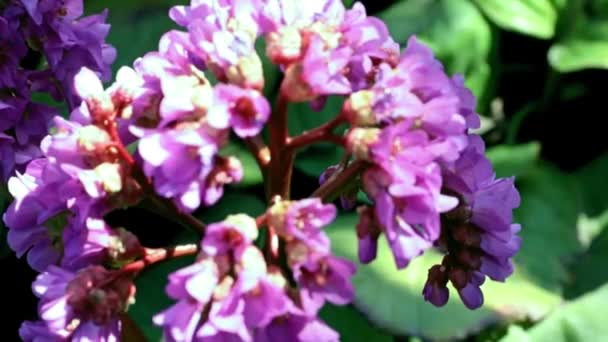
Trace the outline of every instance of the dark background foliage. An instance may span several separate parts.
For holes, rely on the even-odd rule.
[[[522,196],[522,205],[515,215],[523,227],[524,246],[516,259],[517,273],[505,284],[485,285],[486,307],[470,313],[455,299],[443,309],[437,309],[423,302],[420,295],[427,268],[437,257],[431,251],[403,272],[396,272],[388,256],[382,252],[374,266],[360,269],[355,281],[359,294],[354,306],[325,308],[322,316],[341,333],[344,341],[412,341],[421,340],[520,341],[526,338],[536,341],[592,341],[608,339],[608,328],[601,321],[608,313],[608,270],[605,265],[608,258],[608,214],[608,148],[605,125],[608,72],[608,0],[363,0],[369,12],[386,20],[396,40],[403,44],[414,33],[431,46],[450,73],[463,73],[479,101],[478,110],[484,118],[481,132],[489,147],[489,154],[500,176],[516,175]],[[173,27],[166,15],[169,6],[181,3],[175,0],[87,1],[87,10],[92,13],[106,7],[110,9],[109,21],[114,25],[109,39],[119,52],[114,70],[155,48],[161,33]],[[18,260],[2,241],[0,249],[1,284],[6,303],[3,308],[2,331],[13,339],[21,321],[36,319],[36,301],[29,287],[36,275],[23,260]],[[242,156],[246,171],[245,185],[230,189],[217,208],[196,213],[206,221],[211,223],[236,210],[257,214],[264,210],[261,177],[253,161],[238,143],[233,143],[229,152]],[[143,244],[152,247],[194,238],[173,224],[143,207],[113,212],[107,219],[113,226],[123,226],[140,236]],[[190,260],[176,260],[142,274],[136,303],[130,313],[148,339],[158,340],[160,335],[148,319],[171,301],[162,293],[167,273]],[[341,157],[340,150],[320,145],[298,155],[293,192],[295,198],[306,197],[317,184],[316,175]],[[352,258],[354,254],[353,214],[343,214],[329,230],[336,253]],[[292,134],[315,126],[329,118],[338,103],[329,102],[328,109],[320,113],[312,113],[305,107],[296,107],[290,117],[290,129]],[[277,85],[276,77],[267,90],[270,97]],[[40,63],[34,54],[29,63]]]

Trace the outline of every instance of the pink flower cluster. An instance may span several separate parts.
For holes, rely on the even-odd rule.
[[[402,53],[381,20],[368,16],[360,2],[347,10],[339,0],[192,0],[190,5],[173,7],[168,15],[186,31],[171,30],[161,37],[158,49],[136,60],[133,68],[121,67],[115,83],[105,91],[95,72],[84,67],[74,77],[74,91],[81,103],[68,119],[55,118],[56,131],[41,142],[42,157],[29,163],[25,172],[9,179],[9,189],[15,200],[4,216],[10,245],[20,256],[27,253],[30,266],[41,272],[32,289],[40,299],[40,322],[25,322],[20,332],[23,340],[115,340],[120,337],[121,319],[135,295],[132,279],[150,264],[186,254],[198,254],[195,263],[171,274],[165,291],[176,303],[153,317],[167,341],[338,341],[339,335],[317,317],[323,304],[345,305],[353,301],[355,264],[333,255],[329,238],[323,230],[338,214],[330,200],[339,196],[347,209],[355,207],[361,189],[369,201],[357,209],[361,219],[352,232],[358,236],[360,263],[371,263],[376,257],[380,236],[385,238],[399,270],[432,246],[446,253],[442,263],[431,268],[422,296],[437,307],[448,301],[450,281],[468,308],[475,309],[483,304],[482,284],[486,277],[503,282],[513,271],[512,258],[519,248],[518,225],[513,223],[512,210],[520,204],[513,179],[497,179],[485,155],[483,141],[469,131],[480,126],[474,98],[460,76],[449,77],[431,50],[412,37]],[[237,213],[208,226],[190,214],[198,209],[214,205],[223,195],[224,187],[241,181],[244,169],[239,159],[222,152],[231,137],[246,141],[265,176],[268,209],[257,218]],[[201,243],[158,250],[142,247],[132,233],[107,225],[103,217],[115,209],[132,206],[147,198],[171,218],[199,231]],[[289,188],[292,164],[298,149],[320,141],[330,141],[345,147],[345,160],[323,172],[320,188],[304,199],[290,199]],[[343,107],[333,121],[292,138],[287,129],[289,103],[304,102],[319,110],[330,95],[344,99]],[[265,83],[262,58],[267,58],[284,73],[274,109],[263,93]],[[263,39],[267,56],[259,56],[255,45]],[[349,126],[344,136],[333,133],[341,123]],[[268,147],[263,136],[264,127],[270,132]]]

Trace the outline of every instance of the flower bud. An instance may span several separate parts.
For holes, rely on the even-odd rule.
[[[254,241],[258,236],[258,228],[255,219],[245,214],[237,214],[233,215],[229,215],[224,221],[224,223],[230,226],[235,226],[239,228],[238,230],[240,234],[242,234],[249,240]]]
[[[292,26],[282,27],[278,32],[271,32],[267,37],[266,53],[271,61],[276,64],[289,64],[299,60],[301,53],[302,41],[302,37],[299,30]]]
[[[287,98],[291,102],[304,102],[313,100],[317,97],[302,77],[302,65],[299,63],[295,63],[287,67],[284,74],[284,78],[281,85],[281,94]]]
[[[94,170],[95,174],[100,181],[104,190],[109,193],[116,193],[122,191],[122,178],[121,174],[120,165],[113,163],[106,163],[99,164]]]
[[[264,87],[264,79],[262,63],[258,55],[254,52],[247,56],[244,56],[239,59],[236,65],[231,66],[227,71],[226,76],[230,83],[244,87],[262,91]]]
[[[369,161],[371,160],[370,149],[371,145],[375,144],[378,140],[380,135],[381,130],[377,128],[354,128],[349,131],[346,139],[347,143],[347,148],[356,158]]]
[[[103,147],[112,142],[108,133],[104,130],[94,125],[88,125],[80,128],[77,133],[78,145],[82,149],[87,152],[92,152],[96,151],[99,147]]]
[[[373,107],[374,93],[369,90],[362,90],[352,94],[345,102],[343,108],[343,112],[350,123],[355,126],[372,126],[378,123],[373,112]]]
[[[130,279],[125,277],[115,277],[113,273],[100,266],[91,266],[82,270],[68,283],[66,291],[68,303],[76,315],[83,319],[90,320],[99,325],[105,324],[115,317],[120,313],[124,312],[128,306],[134,302],[135,287]],[[77,326],[80,322],[71,322]]]

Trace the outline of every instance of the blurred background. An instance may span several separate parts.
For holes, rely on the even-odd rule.
[[[431,46],[449,73],[461,73],[478,99],[478,111],[483,117],[481,133],[489,147],[489,153],[499,176],[515,176],[523,201],[515,217],[522,225],[523,246],[516,259],[516,273],[506,284],[484,284],[486,302],[483,308],[470,312],[455,297],[442,310],[424,302],[421,293],[428,268],[440,258],[431,251],[415,261],[407,270],[396,272],[389,254],[381,251],[378,260],[370,267],[360,268],[355,280],[358,292],[354,306],[325,308],[322,317],[341,333],[345,341],[608,341],[608,250],[608,197],[608,148],[606,131],[608,90],[608,0],[363,0],[369,13],[385,20],[396,41],[404,43],[413,33]],[[167,15],[169,6],[186,3],[178,0],[90,0],[85,3],[90,14],[108,8],[112,29],[108,40],[119,50],[114,70],[155,49],[161,34],[174,27]],[[2,320],[10,340],[17,339],[15,333],[23,319],[36,319],[36,302],[29,287],[36,275],[5,246],[3,229],[0,241],[0,264],[2,289],[20,304],[10,306],[10,318]],[[240,157],[245,165],[245,180],[239,187],[229,189],[218,207],[196,213],[207,222],[222,219],[226,214],[241,210],[256,215],[264,210],[261,176],[254,161],[238,142],[233,142],[226,152]],[[131,319],[140,324],[141,332],[149,341],[160,341],[160,331],[151,324],[150,317],[170,304],[163,291],[167,273],[191,260],[179,260],[150,269],[139,278],[137,302],[130,312]],[[124,226],[141,236],[144,244],[151,247],[195,238],[171,223],[142,208],[112,213],[107,219],[115,226]],[[339,160],[342,152],[334,147],[320,145],[298,154],[293,192],[295,198],[306,197],[317,184],[317,177],[323,169]],[[356,257],[353,214],[345,213],[328,230],[337,254],[352,258]],[[289,119],[291,134],[314,127],[332,116],[341,102],[330,100],[326,109],[317,114],[304,106],[295,106]],[[266,90],[271,98],[278,85],[277,71],[270,68]]]

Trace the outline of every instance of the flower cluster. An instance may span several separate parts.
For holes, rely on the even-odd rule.
[[[369,263],[376,257],[378,236],[384,234],[392,251],[397,268],[405,268],[412,259],[434,245],[441,245],[448,254],[442,266],[433,267],[429,272],[429,281],[424,291],[424,298],[438,306],[444,305],[448,300],[447,280],[451,281],[469,308],[478,308],[484,301],[479,287],[487,275],[494,280],[504,281],[513,271],[510,258],[519,250],[518,225],[512,225],[512,210],[520,204],[512,179],[496,180],[490,163],[484,156],[483,140],[467,131],[479,127],[479,118],[475,111],[475,99],[465,87],[460,76],[449,78],[430,50],[411,37],[396,66],[379,64],[372,87],[353,92],[345,102],[343,111],[353,126],[347,137],[348,148],[357,159],[365,161],[372,165],[362,174],[362,188],[374,204],[370,207],[359,207],[361,219],[357,227],[360,262]],[[456,221],[450,219],[455,211],[473,213]]]
[[[73,82],[74,77],[81,67],[87,67],[99,73],[105,80],[110,77],[110,66],[115,58],[115,49],[104,42],[109,30],[109,25],[105,24],[106,13],[80,18],[83,14],[83,1],[9,1],[0,5],[0,153],[3,161],[0,170],[0,177],[4,181],[11,176],[15,168],[22,170],[29,161],[40,156],[39,144],[42,138],[47,134],[51,118],[57,114],[55,109],[46,105],[32,101],[32,95],[36,93],[47,93],[58,101],[66,101],[69,108],[73,108],[80,102],[74,91]]]
[[[268,210],[269,229],[276,230],[281,240],[286,242],[285,248],[288,270],[281,270],[276,263],[267,262],[259,249],[253,244],[258,235],[258,228],[254,219],[244,214],[229,216],[224,221],[209,225],[201,244],[201,252],[196,263],[170,275],[166,290],[170,297],[178,301],[175,305],[154,317],[154,322],[164,327],[165,339],[169,341],[212,340],[274,341],[279,340],[320,341],[338,341],[338,335],[315,316],[326,300],[335,304],[346,304],[353,300],[354,293],[350,279],[356,267],[350,262],[331,255],[329,239],[321,229],[335,217],[336,211],[332,205],[324,205],[317,198],[292,202],[278,201]]]
[[[448,301],[447,282],[451,282],[467,307],[474,309],[484,302],[480,287],[486,277],[503,282],[513,271],[512,258],[519,248],[519,225],[513,224],[512,210],[520,204],[512,179],[496,179],[480,138],[469,131],[480,126],[474,99],[460,76],[449,77],[429,49],[412,37],[402,53],[382,21],[368,16],[360,2],[347,10],[339,0],[192,0],[189,6],[174,6],[168,15],[186,31],[172,30],[162,35],[158,48],[118,71],[115,84],[104,90],[98,75],[113,57],[102,41],[107,31],[100,15],[82,19],[79,1],[46,1],[3,4],[0,33],[17,28],[9,19],[27,12],[27,31],[39,39],[39,50],[46,56],[50,75],[73,108],[69,119],[54,117],[55,132],[41,140],[39,155],[7,182],[14,201],[4,215],[10,247],[20,256],[27,254],[29,264],[41,274],[32,287],[40,300],[40,322],[25,322],[20,331],[23,340],[115,340],[121,337],[121,318],[134,298],[133,278],[148,265],[174,257],[197,254],[196,262],[171,274],[165,291],[176,303],[153,317],[167,341],[292,341],[337,341],[340,336],[317,317],[325,302],[341,306],[353,301],[355,264],[332,254],[330,240],[324,230],[338,214],[331,201],[340,196],[343,208],[354,209],[363,190],[369,201],[357,208],[361,220],[353,230],[359,240],[359,261],[367,264],[376,258],[379,238],[384,235],[398,268],[405,268],[411,260],[433,246],[446,253],[441,265],[432,266],[422,296],[437,307]],[[231,138],[243,139],[254,155],[266,181],[267,210],[257,218],[237,213],[208,226],[191,214],[198,209],[214,205],[222,197],[225,186],[241,181],[244,173],[240,160],[223,149]],[[104,217],[115,209],[133,206],[143,201],[159,208],[158,213],[197,231],[202,239],[195,244],[153,249],[142,247],[133,233],[107,224]],[[291,168],[298,149],[320,141],[329,141],[345,148],[344,161],[327,169],[320,177],[321,186],[306,199],[290,199]],[[289,103],[305,102],[315,109],[322,108],[329,95],[345,100],[335,120],[291,138],[287,126]],[[264,95],[263,57],[284,72],[274,109]],[[15,87],[0,93],[0,110],[14,113]],[[4,148],[23,135],[15,128],[14,135],[0,134],[0,155],[4,158],[15,150]],[[0,69],[0,82],[17,69],[21,58],[0,50],[0,57],[14,64],[12,68]],[[350,125],[343,136],[333,133],[342,124]],[[270,133],[268,147],[261,132],[266,127]],[[266,57],[255,49],[263,39]],[[16,39],[17,34],[0,35],[2,41]],[[3,162],[4,177],[14,166]],[[70,61],[77,56],[88,68]],[[61,48],[62,58],[53,55]]]

